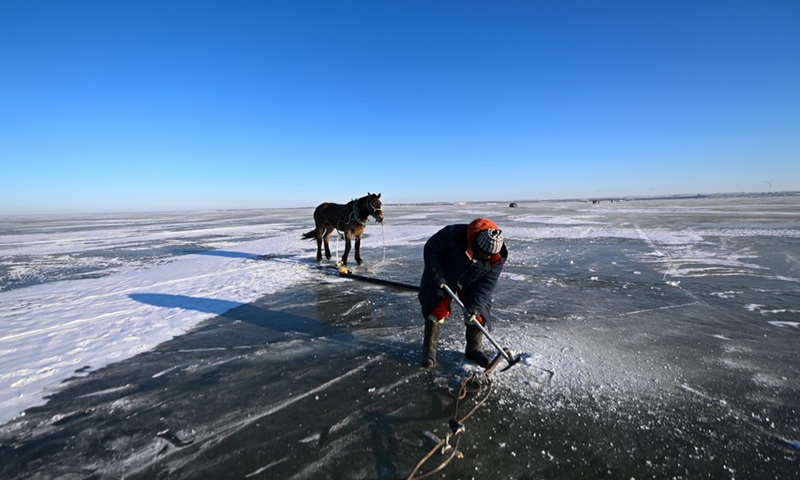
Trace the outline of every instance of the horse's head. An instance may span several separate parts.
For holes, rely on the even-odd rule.
[[[384,220],[384,214],[382,208],[382,204],[380,200],[381,194],[372,194],[368,192],[368,194],[366,198],[367,210],[379,224]]]

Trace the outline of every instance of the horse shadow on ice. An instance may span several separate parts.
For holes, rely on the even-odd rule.
[[[417,367],[420,340],[415,299],[381,289],[335,283],[314,285],[270,295],[248,304],[219,299],[137,292],[129,298],[156,307],[193,309],[218,315],[142,354],[69,379],[50,395],[47,404],[32,408],[0,429],[0,478],[35,478],[51,476],[66,478],[245,478],[399,478],[419,460],[422,431],[446,421],[450,399],[441,384],[447,380]]]
[[[205,250],[195,253],[202,255],[215,256],[229,258],[254,259],[260,256],[256,254],[235,251],[221,250]]]
[[[207,313],[221,314],[225,312],[244,305],[243,303],[225,300],[169,294],[151,293],[134,293],[129,295],[129,298],[142,303],[165,308],[179,308],[189,310],[194,310]]]

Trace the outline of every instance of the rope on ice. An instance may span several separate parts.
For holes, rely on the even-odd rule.
[[[458,449],[461,438],[466,430],[464,423],[477,412],[479,408],[485,404],[492,391],[492,381],[490,375],[504,357],[499,354],[484,371],[474,372],[467,376],[460,382],[458,393],[454,395],[454,413],[448,423],[450,430],[443,439],[431,435],[437,443],[415,466],[411,473],[407,476],[405,480],[415,480],[425,478],[442,470],[456,457],[463,458],[463,454]],[[472,408],[463,416],[459,416],[459,410],[462,401],[470,394],[479,394],[482,390],[486,390]],[[420,473],[421,468],[430,460],[437,451],[444,455],[449,453],[448,457],[435,467],[428,471]]]

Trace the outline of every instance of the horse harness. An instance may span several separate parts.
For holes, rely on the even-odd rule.
[[[347,225],[348,225],[352,222],[358,223],[362,226],[366,226],[368,222],[360,220],[359,209],[359,205],[360,200],[365,200],[370,211],[366,215],[367,219],[371,214],[374,218],[376,212],[381,211],[382,213],[382,207],[375,207],[368,197],[364,197],[361,199],[354,199],[352,202],[353,204],[353,208],[349,215],[347,223],[345,224],[345,229],[338,229],[338,223],[336,228],[341,231],[346,230]]]

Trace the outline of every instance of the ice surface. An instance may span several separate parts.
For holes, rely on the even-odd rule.
[[[401,478],[432,446],[424,431],[443,436],[453,403],[447,391],[475,367],[463,362],[463,327],[458,320],[446,322],[440,345],[440,368],[429,372],[418,367],[422,323],[414,293],[344,279],[314,263],[315,245],[299,238],[311,225],[311,209],[69,217],[13,217],[0,220],[0,423],[0,474],[3,478],[170,477],[179,478]],[[499,205],[386,206],[384,225],[369,224],[361,248],[366,262],[356,273],[417,285],[424,241],[441,226],[488,215],[502,226],[511,254],[495,296],[492,335],[524,358],[515,368],[494,375],[493,396],[471,420],[460,447],[465,457],[444,469],[445,478],[695,478],[699,477],[786,478],[796,473],[800,394],[800,213],[796,196],[601,203],[519,203],[517,209]],[[334,255],[344,247],[333,240]]]

